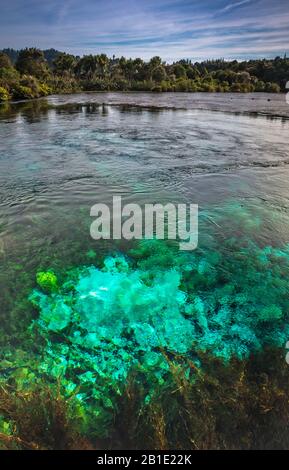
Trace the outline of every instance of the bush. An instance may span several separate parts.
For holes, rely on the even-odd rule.
[[[278,84],[274,83],[267,82],[265,87],[265,91],[271,93],[279,93],[280,91],[280,86]]]
[[[8,92],[5,88],[1,87],[0,88],[0,102],[8,101],[10,97],[9,98],[9,94]]]
[[[49,79],[46,85],[52,93],[69,93],[76,92],[81,90],[80,84],[78,83],[77,82],[75,78],[61,77],[57,75],[55,75]]]
[[[165,69],[162,65],[158,65],[152,72],[152,78],[157,82],[162,82],[166,77],[166,73]]]
[[[44,83],[40,83],[38,87],[39,95],[40,96],[47,96],[52,93],[52,89],[46,84]]]
[[[184,79],[181,79],[177,81],[175,85],[175,91],[180,92],[187,92],[188,90],[188,80]]]
[[[113,82],[112,87],[113,89],[121,91],[125,91],[130,89],[130,84],[128,80],[124,79],[121,78]]]
[[[154,92],[162,92],[163,90],[162,91],[162,86],[158,85],[157,85],[153,87],[151,91]]]
[[[213,82],[209,83],[210,82],[206,82],[202,84],[202,91],[205,92],[215,92],[216,90],[216,89]]]
[[[40,87],[38,80],[33,76],[29,75],[23,75],[19,83],[20,83],[21,86],[27,87],[31,89],[33,94],[33,97],[36,98],[40,96],[40,91],[39,87]]]
[[[12,91],[14,99],[31,99],[49,95],[52,91],[51,87],[45,83],[40,83],[35,77],[28,75],[23,75],[20,81],[15,83],[12,87]]]
[[[10,91],[13,85],[19,83],[19,73],[13,68],[6,68],[2,67],[4,68],[0,68],[0,86],[5,88],[6,90]]]
[[[262,81],[257,81],[255,85],[255,91],[258,92],[264,92],[265,90],[265,83]]]
[[[29,87],[21,85],[17,85],[12,89],[14,99],[31,99],[35,98],[35,96],[32,89]]]

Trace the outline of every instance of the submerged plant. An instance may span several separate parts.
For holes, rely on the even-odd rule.
[[[174,366],[179,367],[189,380],[195,380],[195,369],[203,367],[197,355],[202,351],[227,363],[234,358],[241,360],[269,346],[281,347],[289,337],[287,281],[289,273],[289,248],[259,247],[252,242],[228,253],[229,245],[222,251],[209,250],[202,252],[181,253],[172,245],[167,245],[163,242],[153,240],[142,242],[125,257],[119,254],[104,258],[102,269],[92,266],[79,268],[69,272],[63,284],[58,286],[56,275],[49,271],[41,274],[41,290],[35,289],[29,298],[40,312],[39,318],[34,322],[33,331],[45,340],[38,369],[39,373],[53,380],[60,380],[63,395],[75,397],[85,431],[102,437],[108,433],[116,408],[117,398],[125,392],[128,378],[132,370],[137,370],[138,379],[146,391],[143,405],[148,406],[153,400],[157,389],[166,383],[171,372],[170,357],[174,356]],[[179,363],[177,357],[185,357],[194,367],[184,368],[182,358]]]
[[[38,272],[36,276],[36,279],[37,283],[44,291],[53,292],[57,291],[58,285],[58,281],[56,276],[53,272],[49,271],[45,272]]]
[[[1,386],[0,395],[0,449],[30,449],[34,450],[61,449],[88,449],[93,447],[87,440],[82,438],[77,430],[77,415],[72,416],[72,405],[59,395],[59,391],[57,386],[52,387],[47,385],[40,384],[27,391],[19,390],[14,392]]]

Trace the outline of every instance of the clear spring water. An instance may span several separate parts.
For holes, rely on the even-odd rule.
[[[164,109],[148,107],[148,97],[144,96],[142,106],[133,106],[131,95],[119,97],[120,105],[99,94],[74,96],[71,100],[63,97],[17,105],[2,110],[0,126],[0,258],[1,336],[4,348],[22,348],[31,333],[28,327],[33,319],[50,346],[41,359],[40,372],[56,377],[65,370],[70,378],[62,381],[67,393],[80,384],[95,386],[95,373],[118,381],[126,376],[129,364],[141,359],[146,368],[154,367],[158,380],[165,380],[166,366],[156,354],[157,345],[182,354],[190,354],[194,347],[213,351],[225,360],[233,356],[242,358],[268,344],[285,346],[288,330],[289,216],[289,159],[288,140],[289,120],[271,116],[230,113],[228,101],[224,106],[226,113],[209,109]],[[112,195],[122,195],[124,203],[179,202],[200,204],[199,249],[185,257],[172,248],[135,247],[133,243],[106,241],[96,243],[89,236],[91,206],[97,202],[111,203]],[[59,293],[40,292],[36,285],[36,272],[56,272],[61,285]],[[102,298],[102,303],[80,302],[99,283],[114,291],[112,297]],[[51,350],[50,333],[63,332],[73,346],[74,356],[67,365],[67,344],[56,344]],[[113,252],[129,266],[115,270],[106,267]],[[74,362],[78,364],[83,360],[81,378],[73,379]],[[184,108],[184,95],[174,95],[173,107],[179,107]],[[105,394],[105,387],[100,385],[96,398]],[[84,266],[93,266],[89,272],[82,270]],[[74,281],[74,292],[67,286]],[[162,94],[162,107],[167,98]],[[102,100],[113,102],[101,105]]]

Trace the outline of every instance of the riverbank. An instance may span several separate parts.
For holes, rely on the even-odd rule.
[[[289,105],[286,101],[286,94],[258,93],[172,93],[157,93],[125,92],[88,92],[86,93],[81,93],[81,101],[87,103],[92,103],[116,105],[123,105],[127,104],[136,106],[152,108],[198,110],[217,111],[224,112],[262,114],[274,117],[282,117],[289,118]],[[64,95],[52,95],[46,98],[49,104],[61,105],[79,102],[79,94],[66,94]]]
[[[47,106],[56,107],[79,103],[85,104],[131,106],[143,108],[157,109],[188,110],[201,110],[239,114],[263,115],[269,118],[274,118],[289,119],[289,105],[286,100],[286,94],[282,93],[212,93],[186,93],[176,92],[172,93],[138,92],[79,92],[81,93],[61,94],[54,94],[46,97],[30,100],[13,101],[0,104],[0,112],[13,108],[18,109],[25,104],[33,106],[33,103],[45,103]]]

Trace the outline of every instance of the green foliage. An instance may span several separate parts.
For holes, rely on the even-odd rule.
[[[58,287],[58,282],[57,277],[53,272],[49,271],[45,272],[38,272],[36,276],[36,280],[38,285],[44,290],[49,292],[53,292],[57,291]]]
[[[39,79],[47,78],[49,74],[49,70],[47,62],[42,51],[38,49],[34,48],[28,48],[21,50],[18,56],[16,63],[16,68],[21,74],[25,74],[34,76]]]
[[[28,75],[24,75],[20,78],[11,85],[11,91],[14,99],[31,99],[49,95],[52,91],[52,88],[47,84],[43,82],[39,82],[34,76]]]
[[[39,311],[39,318],[33,322],[32,331],[36,338],[42,338],[41,358],[37,367],[40,375],[56,381],[61,377],[61,391],[66,396],[75,398],[76,413],[82,423],[83,430],[91,435],[105,436],[110,428],[115,413],[118,396],[123,396],[129,375],[135,370],[144,389],[143,405],[153,402],[159,388],[168,383],[172,366],[170,358],[174,358],[174,367],[180,367],[183,360],[189,361],[190,368],[181,367],[182,373],[188,373],[193,382],[196,378],[195,371],[203,368],[202,354],[217,358],[226,364],[235,359],[243,360],[269,347],[279,347],[285,344],[289,336],[287,281],[289,274],[289,248],[259,247],[251,242],[239,240],[240,245],[232,248],[230,240],[217,251],[210,249],[187,253],[178,251],[177,246],[154,240],[143,240],[132,249],[127,257],[118,254],[104,258],[102,267],[86,266],[70,271],[62,284],[58,284],[56,275],[50,271],[37,273],[37,282],[40,288],[33,291],[29,299]],[[237,219],[254,230],[259,221],[253,219],[240,207]],[[231,209],[236,213],[237,207]]]
[[[202,370],[184,356],[163,354],[169,369],[164,383],[155,382],[147,369],[146,374],[149,384],[144,381],[144,375],[140,368],[134,368],[127,378],[125,387],[114,396],[113,402],[109,399],[104,400],[106,413],[95,407],[91,410],[91,398],[79,397],[79,388],[75,388],[68,397],[62,391],[67,379],[62,377],[54,384],[44,376],[39,376],[37,383],[31,383],[29,389],[18,387],[16,391],[10,378],[6,383],[1,378],[0,397],[0,449],[97,449],[101,448],[120,449],[253,449],[289,449],[287,428],[289,416],[288,391],[289,381],[288,368],[282,351],[267,350],[263,353],[244,361],[233,360],[228,364],[224,364],[219,360],[206,355],[199,355],[198,360],[202,365]],[[1,364],[2,372],[4,360]]]
[[[105,54],[91,55],[86,55],[81,58],[70,54],[59,52],[53,49],[42,51],[35,48],[27,48],[20,51],[15,51],[8,49],[0,51],[0,85],[8,90],[11,96],[16,99],[24,99],[35,98],[53,93],[67,93],[78,92],[82,90],[93,91],[122,91],[191,92],[262,92],[277,93],[284,91],[289,73],[289,59],[277,57],[273,60],[252,60],[244,62],[217,60],[193,63],[188,60],[181,60],[170,65],[163,62],[161,58],[157,56],[146,62],[139,58],[134,59],[118,58],[108,58]]]
[[[39,83],[38,86],[38,92],[39,96],[47,96],[52,93],[52,88],[48,85],[45,83]]]
[[[99,258],[99,251],[87,249],[79,267],[60,272],[48,270],[37,274],[38,287],[29,289],[30,301],[39,312],[34,311],[34,320],[28,332],[29,342],[10,351],[4,345],[0,361],[0,387],[6,383],[12,403],[6,404],[4,395],[0,414],[14,432],[0,437],[7,446],[42,448],[69,447],[63,427],[69,431],[75,427],[98,446],[98,438],[107,438],[110,446],[134,447],[185,448],[190,445],[198,448],[251,447],[285,441],[283,429],[277,434],[277,424],[286,422],[289,412],[287,395],[288,377],[284,346],[289,336],[288,311],[289,246],[261,246],[251,241],[256,230],[262,231],[262,221],[259,211],[255,218],[244,204],[230,204],[225,210],[237,239],[214,240],[194,252],[180,252],[177,245],[154,240],[140,241],[125,256],[117,253]],[[223,208],[214,212],[214,222],[224,230]],[[59,426],[54,427],[55,407],[60,412],[66,403]],[[35,397],[41,395],[41,385],[57,392],[40,396],[39,405]],[[279,362],[274,362],[274,348],[282,347]],[[19,278],[14,287],[16,292],[24,278]],[[240,238],[241,226],[249,238]],[[27,352],[20,354],[19,349],[27,346]],[[25,313],[28,307],[24,303],[21,308]],[[207,214],[201,214],[200,224]],[[51,258],[45,258],[44,267]]]
[[[12,427],[10,422],[8,421],[10,420],[5,420],[5,419],[1,414],[0,417],[0,433],[3,434],[8,435],[8,436],[12,434]]]
[[[19,84],[19,80],[20,78],[19,74],[14,68],[10,67],[11,68],[0,68],[0,85],[10,91],[18,84]]]
[[[72,399],[68,402],[60,396],[57,387],[49,387],[40,383],[35,386],[31,385],[29,390],[19,390],[11,392],[11,386],[8,393],[2,384],[0,394],[0,409],[2,414],[0,414],[0,449],[8,449],[13,450],[26,449],[37,450],[60,449],[86,449],[91,448],[91,445],[81,437],[76,429],[78,425],[75,406]],[[72,419],[72,409],[74,413],[74,417]]]
[[[173,68],[173,73],[175,74],[176,78],[186,78],[187,74],[186,75],[186,70],[183,65],[179,64],[176,64]]]
[[[9,100],[9,94],[7,90],[1,86],[0,87],[0,102],[7,101]]]
[[[16,99],[32,99],[36,97],[33,91],[30,87],[16,84],[13,88],[13,97]]]
[[[77,62],[76,58],[73,55],[65,53],[59,53],[54,61],[53,66],[54,64],[54,70],[56,74],[71,73],[73,72],[76,66]]]
[[[156,82],[160,82],[166,79],[166,71],[164,67],[165,66],[160,65],[156,67],[155,67],[152,72],[152,79],[156,81]]]
[[[0,69],[3,68],[8,68],[12,67],[12,64],[10,59],[8,55],[3,52],[0,51]]]

